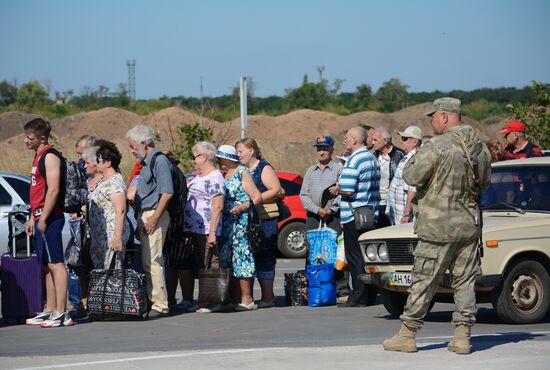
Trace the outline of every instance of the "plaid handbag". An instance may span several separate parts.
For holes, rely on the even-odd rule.
[[[109,314],[117,314],[131,316],[141,316],[146,312],[147,306],[147,297],[146,278],[144,274],[139,273],[132,269],[119,269],[112,268],[108,269],[95,269],[91,271],[88,296],[88,312],[102,315]],[[114,254],[111,266],[113,266],[115,259],[118,254]],[[122,257],[121,266],[125,266],[123,259]]]

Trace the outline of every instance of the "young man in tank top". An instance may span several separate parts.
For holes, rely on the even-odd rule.
[[[24,127],[25,137],[24,141],[28,149],[33,150],[35,154],[32,165],[30,191],[30,197],[31,215],[26,228],[27,234],[34,236],[37,255],[44,267],[46,294],[46,305],[43,311],[33,318],[27,320],[27,325],[39,325],[46,328],[74,325],[66,310],[68,276],[64,262],[62,238],[62,231],[65,219],[58,201],[63,173],[62,161],[59,156],[48,151],[53,148],[48,142],[51,130],[49,122],[39,117],[26,123]],[[42,155],[44,166],[42,172],[39,165]]]

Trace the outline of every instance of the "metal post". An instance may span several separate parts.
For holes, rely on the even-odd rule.
[[[241,124],[241,139],[245,139],[245,132],[247,128],[247,98],[246,81],[246,77],[241,77],[240,80],[240,102]]]

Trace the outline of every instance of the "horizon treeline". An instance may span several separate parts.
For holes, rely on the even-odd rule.
[[[443,96],[451,96],[461,99],[465,116],[478,121],[497,116],[508,114],[507,105],[525,104],[533,100],[533,90],[528,86],[521,88],[510,87],[490,88],[481,88],[470,91],[461,90],[422,92],[409,92],[409,86],[404,84],[397,78],[393,78],[383,83],[375,93],[369,84],[359,84],[353,92],[340,92],[343,80],[337,79],[332,83],[322,78],[317,82],[310,82],[306,74],[300,87],[286,89],[284,96],[257,97],[254,93],[254,79],[248,76],[248,115],[262,114],[276,116],[300,109],[312,109],[346,115],[367,110],[388,113],[394,112],[413,105],[429,102]],[[156,99],[146,99],[132,100],[124,83],[119,83],[115,92],[102,85],[95,89],[83,87],[78,95],[72,90],[51,92],[51,84],[48,80],[43,84],[37,81],[30,81],[18,86],[5,80],[0,82],[0,113],[12,110],[43,115],[51,119],[108,107],[122,108],[143,115],[173,106],[182,108],[218,121],[223,122],[239,117],[239,89],[236,85],[229,94],[216,97],[195,97],[177,96],[173,97],[163,96]]]

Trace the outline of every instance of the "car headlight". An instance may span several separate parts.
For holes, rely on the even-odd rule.
[[[371,261],[373,261],[377,260],[377,244],[367,244],[366,250],[365,250],[367,258]]]
[[[387,247],[386,243],[380,243],[378,247],[378,256],[380,260],[385,262],[389,260],[388,250]]]

